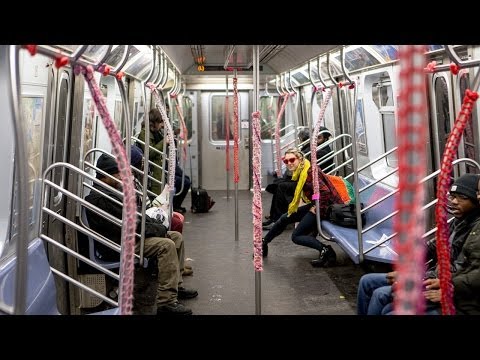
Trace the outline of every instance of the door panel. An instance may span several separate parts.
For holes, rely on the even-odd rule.
[[[224,119],[225,113],[225,92],[203,92],[201,95],[201,112],[199,125],[201,128],[199,139],[201,178],[200,184],[207,190],[226,190],[227,186],[225,161],[226,147]],[[239,115],[239,164],[240,174],[238,188],[241,190],[247,190],[249,182],[249,135],[250,117],[248,113],[248,92],[239,92],[239,99],[238,103]],[[231,139],[230,142],[230,160],[229,183],[230,189],[234,189],[233,177],[234,173],[233,154],[233,127],[230,125]],[[233,122],[233,93],[230,93],[229,100],[230,124],[234,123]]]

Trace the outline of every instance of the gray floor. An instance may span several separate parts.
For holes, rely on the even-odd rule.
[[[255,275],[252,258],[252,214],[251,210],[252,192],[239,190],[239,239],[235,242],[235,203],[233,191],[229,192],[231,197],[227,202],[226,191],[208,191],[216,203],[209,213],[199,214],[185,213],[184,237],[186,246],[186,257],[192,259],[193,276],[184,277],[185,285],[197,289],[200,295],[196,298],[182,301],[198,315],[255,315]],[[261,315],[324,315],[355,314],[356,291],[359,278],[364,272],[359,266],[354,264],[336,244],[331,244],[337,253],[338,265],[331,268],[313,268],[308,261],[318,257],[318,251],[297,245],[290,241],[291,230],[287,230],[269,245],[269,255],[264,260],[264,270],[261,274]],[[262,193],[263,213],[268,214],[271,197],[270,193]],[[190,193],[182,205],[190,209]]]

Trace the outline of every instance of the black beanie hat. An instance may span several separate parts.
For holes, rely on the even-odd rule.
[[[119,173],[118,166],[115,159],[112,157],[108,155],[104,154],[102,154],[97,161],[97,168],[111,175],[118,173]],[[99,172],[97,172],[96,178],[101,178],[105,176]]]
[[[464,195],[470,198],[475,204],[478,202],[477,199],[478,184],[480,177],[478,174],[464,174],[455,180],[453,184],[450,189],[450,193],[456,193]]]

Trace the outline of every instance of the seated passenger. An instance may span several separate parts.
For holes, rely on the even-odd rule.
[[[457,241],[455,252],[459,253],[452,267],[453,299],[457,315],[480,315],[480,213],[480,176],[477,174],[467,174],[459,178],[463,181],[454,183],[450,191],[450,199],[452,206],[454,216],[463,212],[470,214],[469,224],[464,225],[470,229],[461,249]],[[430,278],[424,281],[426,289],[424,293],[425,297],[431,305],[436,305],[436,309],[430,309],[429,314],[441,314],[440,300],[441,296],[440,282],[437,275],[435,278]],[[468,207],[473,207],[469,213]]]
[[[333,249],[330,245],[324,245],[311,234],[317,231],[316,212],[315,204],[311,204],[313,192],[313,182],[312,169],[308,160],[304,158],[303,154],[295,148],[291,148],[286,151],[284,160],[289,170],[293,172],[292,180],[297,182],[293,199],[288,207],[288,211],[281,216],[274,224],[263,240],[263,256],[268,256],[268,245],[273,239],[284,231],[288,224],[299,222],[292,234],[292,241],[297,244],[315,249],[319,251],[319,258],[311,261],[312,266],[317,267],[333,265],[336,259],[336,255]],[[318,175],[320,196],[320,217],[325,219],[327,212],[328,206],[335,203],[343,203],[342,199],[335,188],[322,171],[316,166],[313,168],[318,171]],[[307,204],[299,207],[301,199]]]
[[[142,150],[137,146],[132,144],[131,149],[131,165],[140,170],[144,170],[144,159]],[[180,233],[183,233],[184,216],[177,212],[173,211],[170,226],[170,231],[176,231]],[[134,180],[134,184],[137,190],[143,192],[143,188],[142,183],[143,180],[140,174],[134,171],[133,170]],[[184,263],[183,276],[189,276],[193,274],[193,270],[191,266]],[[146,205],[146,209],[148,209],[156,204],[155,199],[151,200],[147,195]],[[142,197],[137,197],[137,201],[141,209],[141,205]],[[164,223],[165,227],[168,225]]]
[[[146,216],[144,256],[149,257],[156,257],[158,269],[157,305],[157,314],[167,313],[188,315],[193,312],[178,301],[178,298],[183,299],[192,298],[198,295],[197,291],[184,288],[182,284],[182,273],[184,257],[184,246],[182,234],[172,231],[166,231],[165,227]],[[122,200],[117,194],[94,183],[93,187],[100,192],[93,191],[86,197],[87,201],[121,220],[122,217],[122,206],[112,201],[101,194],[104,193],[121,202]],[[87,209],[86,214],[91,228],[97,232],[118,244],[121,244],[121,227],[115,226],[108,220],[96,213]],[[120,179],[118,167],[115,159],[103,153],[97,161],[97,167],[115,178]],[[120,189],[122,184],[109,177],[97,172],[97,178],[115,188]],[[140,220],[137,216],[137,232],[140,232]],[[140,244],[137,242],[135,248],[138,253]],[[117,261],[119,254],[115,252]]]
[[[451,187],[449,196],[452,212],[455,218],[449,225],[450,232],[453,236],[451,240],[451,251],[450,255],[452,263],[451,268],[454,280],[457,275],[457,269],[463,269],[465,251],[462,250],[470,233],[474,242],[476,235],[474,228],[480,227],[480,207],[477,197],[477,187],[479,180],[479,175],[473,174],[466,174],[456,179]],[[357,301],[357,311],[359,315],[378,315],[391,313],[393,297],[392,286],[396,278],[396,271],[386,274],[366,274],[360,278]],[[426,272],[424,284],[427,289],[424,296],[428,300],[426,314],[440,314],[439,304],[434,304],[439,301],[439,284],[436,280],[438,272],[436,257],[436,244],[434,240],[427,243],[427,257],[430,267]],[[459,276],[463,273],[459,272]]]
[[[319,146],[329,139],[331,135],[330,131],[325,127],[321,125],[317,138],[317,147]],[[317,162],[332,151],[329,145],[327,145],[322,148],[317,150],[316,154]],[[328,171],[333,169],[333,158],[323,161],[319,164],[319,168],[324,171]],[[300,149],[303,154],[305,154],[305,158],[311,161],[311,155],[310,142],[306,142]],[[298,136],[301,143],[305,141],[310,139],[310,133],[308,129],[304,129],[299,132]]]
[[[292,172],[287,168],[282,177],[280,178],[276,177],[272,184],[268,184],[265,190],[273,194],[270,209],[269,216],[266,215],[267,221],[263,222],[262,225],[264,230],[270,230],[274,222],[278,220],[283,213],[287,212],[288,208],[288,204],[293,200],[294,193],[296,185],[296,182],[292,180]]]
[[[138,169],[143,171],[144,167],[144,162],[143,151],[137,145],[131,145],[131,165]],[[169,222],[163,224],[166,226],[170,225],[170,229],[173,231],[183,232],[183,228],[184,216],[174,210],[172,213],[171,225]],[[143,179],[141,175],[133,170],[134,180],[134,184],[137,190],[143,192],[143,188],[142,183]],[[152,201],[155,203],[153,198],[152,200],[150,196],[147,196],[146,210],[152,206]],[[141,197],[138,197],[137,200],[141,207]]]
[[[319,129],[317,140],[317,147],[326,142],[330,138],[331,134],[329,130],[325,127],[321,126]],[[318,149],[316,154],[317,156],[317,162],[332,152],[330,145],[326,145],[320,149]],[[333,157],[327,160],[323,161],[319,164],[320,169],[327,172],[333,169]]]

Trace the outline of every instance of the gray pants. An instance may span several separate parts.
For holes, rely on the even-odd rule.
[[[185,253],[184,248],[184,244],[182,236],[179,232],[173,231],[167,231],[171,239],[167,238],[153,237],[145,239],[144,256],[149,257],[156,257],[158,266],[157,289],[157,306],[168,304],[177,301],[178,287],[183,283],[184,259]],[[136,251],[139,252],[140,243],[136,243]]]

